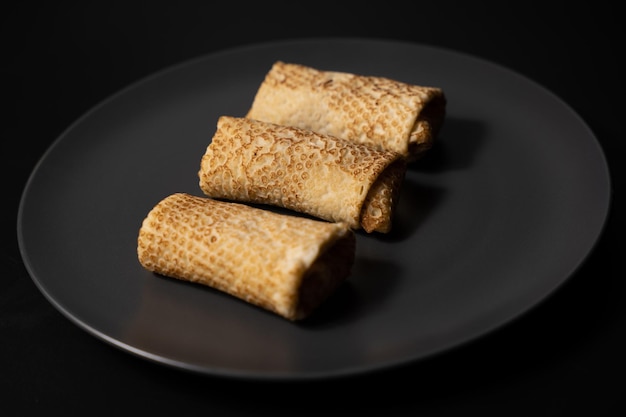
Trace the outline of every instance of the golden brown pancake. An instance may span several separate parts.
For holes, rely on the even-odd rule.
[[[363,229],[369,233],[375,231],[385,233],[391,230],[395,209],[406,170],[406,163],[400,154],[308,130],[245,118],[223,116],[218,119],[217,129],[201,160],[199,175],[199,187],[209,197],[282,207],[333,222],[343,222],[353,229]]]
[[[309,316],[350,274],[355,254],[355,235],[347,225],[278,213],[241,204],[177,193],[165,198],[153,207],[143,221],[138,235],[137,250],[139,262],[146,269],[168,277],[208,286],[270,311],[290,320],[300,320]]]
[[[446,98],[441,88],[408,84],[387,78],[332,71],[324,71],[302,65],[276,61],[266,75],[257,92],[246,117],[273,123],[307,129],[397,152],[410,161],[417,159],[426,151],[431,148],[444,120],[446,108]]]

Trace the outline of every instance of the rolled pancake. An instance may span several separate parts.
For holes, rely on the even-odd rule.
[[[355,237],[347,225],[282,214],[241,204],[226,202],[177,192],[163,199],[151,210],[143,221],[138,236],[137,250],[139,262],[146,269],[165,276],[208,286],[280,315],[290,320],[300,320],[309,316],[349,275],[354,261]]]
[[[201,160],[199,175],[199,186],[208,197],[277,206],[304,213],[329,221],[347,223],[351,229],[363,229],[369,233],[374,231],[385,233],[390,231],[401,185],[406,171],[406,163],[399,153],[374,148],[361,144],[308,130],[259,121],[251,119],[223,116],[218,119],[217,129]]]
[[[273,65],[258,89],[246,117],[264,121],[307,129],[397,152],[410,161],[417,159],[426,151],[431,148],[444,120],[446,107],[446,99],[442,88],[414,85],[382,77],[358,75],[344,72],[324,71],[302,65],[277,61]]]

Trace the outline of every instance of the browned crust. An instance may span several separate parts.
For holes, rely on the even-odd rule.
[[[274,123],[308,129],[399,153],[408,160],[414,160],[431,148],[445,116],[446,99],[443,90],[437,87],[414,85],[383,77],[368,76],[334,71],[324,71],[302,65],[277,61],[273,65],[261,84],[246,117]]]
[[[363,218],[367,223],[365,230],[385,232],[390,229],[391,215],[396,201],[397,189],[401,186],[405,165],[396,162],[402,159],[401,155],[391,151],[387,151],[307,130],[244,118],[221,116],[218,121],[216,133],[202,158],[198,174],[200,188],[209,197],[277,206],[304,213],[329,221],[345,222],[353,229],[363,228]],[[387,173],[391,166],[393,174]]]
[[[393,219],[400,195],[401,185],[404,179],[406,170],[406,164],[404,160],[400,159],[392,164],[383,172],[372,186],[364,203],[361,213],[361,224],[364,230],[369,233],[374,231],[383,233],[387,233],[391,230],[393,223]]]
[[[355,240],[354,233],[344,224],[326,222],[283,214],[239,204],[220,201],[180,193],[176,193],[165,198],[153,207],[143,221],[137,239],[137,254],[140,264],[148,270],[166,276],[211,287],[273,312],[290,320],[300,320],[311,314],[349,275],[354,260]]]

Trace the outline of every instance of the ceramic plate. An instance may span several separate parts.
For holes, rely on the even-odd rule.
[[[306,379],[356,374],[412,362],[455,348],[497,329],[542,302],[573,274],[589,254],[602,231],[609,205],[610,187],[608,171],[602,150],[590,129],[568,105],[540,85],[511,70],[476,57],[423,45],[371,39],[307,39],[247,46],[203,56],[156,73],[109,97],[70,126],[50,147],[35,168],[25,188],[18,214],[18,238],[25,265],[40,290],[59,311],[87,332],[123,350],[158,363],[203,374],[256,379]],[[137,261],[136,240],[141,221],[157,202],[176,191],[200,195],[197,175],[200,159],[212,137],[219,115],[244,116],[266,72],[277,59],[325,69],[388,77],[410,83],[443,87],[448,100],[447,117],[435,147],[423,158],[410,166],[404,183],[393,232],[387,235],[358,234],[356,259],[351,277],[306,323],[293,323],[215,290],[154,275],[143,269]]]

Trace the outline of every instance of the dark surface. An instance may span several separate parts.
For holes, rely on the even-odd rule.
[[[95,2],[88,5],[11,6],[2,12],[3,100],[8,105],[3,118],[3,177],[9,185],[3,224],[2,266],[4,270],[0,283],[0,399],[12,416],[51,413],[105,415],[127,411],[144,411],[154,415],[204,413],[216,415],[287,414],[301,409],[306,416],[322,411],[335,414],[379,412],[388,415],[455,415],[480,412],[484,415],[615,415],[625,410],[623,375],[626,369],[624,329],[626,325],[626,296],[622,253],[623,245],[623,131],[619,129],[623,116],[623,30],[616,7],[595,5],[550,8],[539,2],[524,3],[524,7],[475,5],[461,2],[416,3],[401,8],[389,1],[377,9],[358,10],[330,5],[311,5],[296,11],[282,5],[245,7],[226,4],[220,14],[211,6],[182,1],[166,6]],[[573,108],[589,125],[606,153],[613,179],[613,206],[602,237],[584,265],[559,291],[531,312],[502,329],[471,344],[424,362],[359,377],[304,383],[255,383],[190,374],[141,360],[101,342],[66,319],[42,296],[24,268],[16,240],[17,206],[27,178],[42,154],[68,126],[99,102],[132,83],[163,68],[207,53],[256,42],[323,35],[338,36],[362,36],[413,41],[467,53],[504,65],[548,88]]]
[[[72,126],[47,152],[25,188],[18,217],[18,238],[27,270],[49,300],[70,319],[93,334],[124,349],[164,363],[209,374],[266,379],[305,379],[354,374],[422,359],[475,339],[528,311],[567,279],[594,246],[606,219],[610,198],[608,170],[599,144],[582,121],[565,104],[530,81],[483,60],[440,49],[401,42],[326,37],[318,40],[274,41],[205,56],[143,80],[106,101]],[[278,59],[353,72],[383,74],[415,83],[442,86],[448,99],[446,121],[432,150],[407,168],[392,231],[385,235],[357,232],[356,257],[349,281],[308,321],[294,325],[216,292],[172,280],[158,280],[137,262],[137,231],[150,208],[167,195],[181,191],[200,196],[197,167],[220,115],[243,115],[269,66]]]

